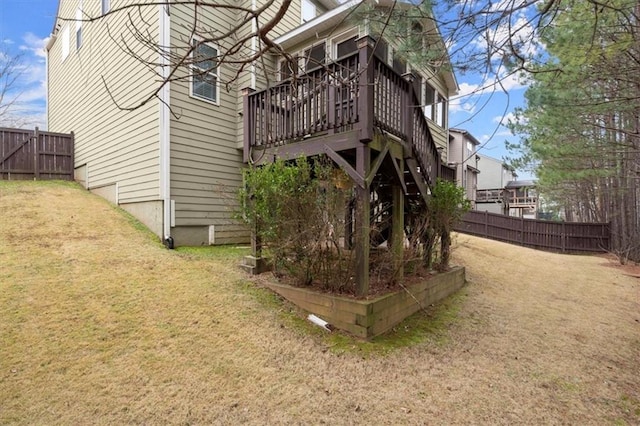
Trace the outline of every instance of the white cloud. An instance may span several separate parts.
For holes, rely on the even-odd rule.
[[[43,59],[47,58],[46,57],[46,52],[45,48],[50,37],[40,38],[28,31],[23,37],[24,44],[20,46],[20,49],[24,51],[28,51]]]
[[[510,112],[505,115],[502,115],[493,117],[492,122],[497,123],[501,125],[506,127],[507,125],[511,123],[526,124],[527,120],[523,117],[518,118],[513,112]],[[503,136],[511,136],[511,132],[505,131],[497,134]]]

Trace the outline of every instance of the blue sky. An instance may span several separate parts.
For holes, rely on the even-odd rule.
[[[20,55],[20,61],[22,70],[8,97],[10,101],[17,98],[9,117],[3,117],[4,125],[16,125],[29,128],[35,127],[46,128],[46,67],[44,47],[52,29],[57,8],[58,0],[0,0],[0,52],[13,56]]]
[[[46,129],[46,67],[44,47],[52,29],[59,0],[0,0],[0,52],[12,55],[20,54],[23,71],[14,87],[13,97],[18,96],[13,112],[10,117],[4,117],[4,126],[13,125],[30,128],[37,126]],[[457,75],[461,93],[450,102],[450,126],[468,130],[483,144],[480,153],[499,159],[507,155],[504,140],[517,141],[500,122],[511,116],[514,107],[523,105],[523,96],[525,89],[515,77],[504,79],[503,84],[508,94],[491,85],[492,78],[478,75]],[[529,178],[528,173],[520,172],[520,178]]]

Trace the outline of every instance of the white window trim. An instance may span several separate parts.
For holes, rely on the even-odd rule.
[[[327,56],[332,60],[338,60],[337,49],[337,45],[351,38],[355,37],[360,38],[360,33],[359,28],[353,28],[342,33],[336,36],[329,39],[328,42],[329,48],[329,52],[327,52]]]
[[[189,95],[191,98],[217,106],[220,106],[220,99],[221,95],[220,88],[220,65],[221,64],[217,63],[216,72],[215,74],[216,78],[216,101],[201,96],[197,94],[193,93],[193,86],[194,82],[193,77],[194,76],[193,69],[189,70],[190,74],[189,83]],[[215,49],[218,55],[221,53],[218,46],[212,43],[203,43]],[[196,42],[202,42],[202,39],[196,38],[194,37],[191,41],[191,43]],[[195,48],[191,54],[191,59],[195,53]],[[196,67],[192,63],[191,68]]]
[[[69,56],[70,50],[70,27],[69,25],[65,25],[61,32],[62,45],[61,48],[62,61],[64,62],[67,57]]]
[[[82,7],[82,3],[81,1],[76,11],[76,29],[74,35],[76,50],[77,52],[81,48],[83,44],[82,23],[83,16]],[[80,34],[80,37],[78,41],[78,34]]]
[[[310,0],[301,0],[300,7],[301,5],[300,14],[300,24],[304,24],[311,21],[317,17],[317,6]],[[304,19],[304,12],[303,14],[305,4],[307,4],[313,7],[313,14],[314,16],[310,19]]]
[[[110,0],[101,0],[101,15],[104,15],[109,12],[111,7],[110,2]]]

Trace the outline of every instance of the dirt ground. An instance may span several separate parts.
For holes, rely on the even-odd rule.
[[[338,351],[335,341],[302,321],[290,321],[287,306],[254,289],[236,265],[243,251],[229,248],[210,251],[167,251],[121,212],[104,201],[70,184],[0,183],[0,424],[525,424],[640,425],[640,274],[637,269],[616,267],[607,257],[551,254],[462,235],[455,236],[455,262],[466,266],[468,284],[456,300],[457,318],[444,329],[445,339],[429,339],[384,353],[363,354],[348,338]]]

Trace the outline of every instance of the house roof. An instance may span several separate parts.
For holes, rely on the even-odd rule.
[[[513,181],[509,181],[506,186],[506,188],[513,188],[530,187],[534,187],[536,186],[536,182],[532,180],[517,180]]]
[[[462,134],[462,135],[467,137],[474,145],[479,145],[480,143],[469,131],[462,129],[454,128],[450,128],[449,131],[452,132],[456,132]]]

